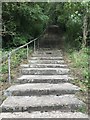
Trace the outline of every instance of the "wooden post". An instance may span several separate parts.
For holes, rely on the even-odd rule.
[[[9,84],[11,84],[11,69],[10,71],[11,67],[11,52],[9,52],[8,57],[8,76]]]

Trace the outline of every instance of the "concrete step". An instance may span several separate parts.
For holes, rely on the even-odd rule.
[[[43,55],[41,54],[48,55],[59,55],[57,54],[62,55],[62,51],[60,50],[39,50],[41,51],[36,51],[35,50],[34,55],[41,55],[39,54]]]
[[[22,68],[21,71],[22,74],[25,75],[64,75],[69,73],[69,69],[65,68]]]
[[[63,57],[31,57],[30,60],[63,60]]]
[[[64,64],[65,63],[64,60],[29,60],[27,61],[31,64],[37,64],[35,63],[42,64],[62,64],[63,63]]]
[[[38,50],[34,52],[38,54],[47,53],[62,53],[62,50],[57,50],[59,49],[54,50],[56,49],[53,50],[47,49],[48,50],[44,49],[45,50],[41,49],[42,50]]]
[[[22,64],[21,67],[24,68],[30,68],[28,67],[33,68],[67,68],[67,65],[65,64]]]
[[[73,94],[80,90],[80,88],[72,84],[68,83],[55,84],[43,83],[31,83],[33,84],[28,83],[26,84],[14,85],[10,87],[6,90],[5,89],[4,95],[7,96],[31,96],[38,95],[36,96],[47,95],[56,95],[69,94]]]
[[[63,54],[60,52],[40,52],[42,53],[35,52],[35,53],[31,55],[34,57],[63,57]]]
[[[44,119],[42,120],[46,120],[43,118],[46,118],[47,120],[51,120],[48,118],[55,118],[53,119],[58,118],[62,118],[61,119],[58,119],[61,120],[62,120],[62,119],[63,117],[64,119],[63,120],[84,120],[88,120],[88,115],[84,114],[80,112],[64,112],[56,111],[44,112],[46,111],[42,112],[41,111],[37,111],[30,113],[26,112],[22,112],[8,113],[1,113],[0,116],[0,120],[3,118],[9,119],[7,118],[13,118],[11,120],[16,120],[14,118],[18,118],[16,119],[20,118],[24,118],[25,119],[26,118],[26,120],[27,120],[27,118],[32,118],[37,118],[37,120],[41,120],[39,119],[42,118]]]
[[[59,110],[65,112],[71,112],[78,111],[79,107],[80,109],[85,106],[85,104],[74,96],[75,95],[63,95],[59,96],[51,95],[45,95],[43,96],[30,96],[32,97],[26,96],[11,96],[6,99],[2,104],[0,107],[1,107],[3,113],[4,112],[19,112],[30,111],[28,112],[37,111],[44,111]]]
[[[63,55],[61,54],[32,54],[32,57],[63,57]]]
[[[19,83],[23,84],[26,83],[57,83],[68,82],[73,79],[74,78],[72,78],[67,75],[22,75],[22,76],[18,78],[16,82]]]

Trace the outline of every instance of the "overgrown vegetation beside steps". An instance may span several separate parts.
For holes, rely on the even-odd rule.
[[[83,48],[79,50],[80,51],[70,48],[69,49],[64,51],[65,58],[69,66],[73,76],[75,77],[75,80],[71,81],[74,82],[72,83],[80,87],[81,89],[81,91],[79,95],[80,95],[79,97],[85,102],[87,102],[88,93],[88,89],[90,88],[89,80],[90,76],[89,69],[89,60],[88,62],[90,53],[90,48],[88,47],[84,48]]]
[[[26,48],[23,48],[21,49],[15,53],[13,55],[12,53],[11,60],[11,78],[13,83],[13,79],[14,81],[17,77],[17,75],[18,77],[20,73],[19,70],[21,69],[18,69],[21,63],[27,63],[27,58],[26,54],[27,56],[26,52]],[[6,60],[1,64],[0,68],[1,74],[0,81],[1,85],[3,83],[5,85],[7,83],[8,83],[8,59]],[[31,54],[33,50],[31,49],[33,48],[29,48],[29,56]],[[4,89],[5,86],[3,86],[2,90],[3,89]],[[8,51],[4,51],[5,53]]]

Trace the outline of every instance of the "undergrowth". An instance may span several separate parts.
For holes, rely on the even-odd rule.
[[[89,73],[89,52],[90,48],[82,48],[82,49],[78,51],[76,50],[69,49],[68,54],[69,58],[71,61],[71,65],[74,71],[74,74],[77,76],[75,77],[79,77],[78,78],[77,82],[75,79],[75,82],[79,83],[80,86],[82,83],[83,88],[85,85],[86,89],[90,86],[89,81],[89,76],[90,78]]]
[[[13,79],[15,75],[14,75],[16,72],[15,67],[17,70],[19,65],[20,67],[20,63],[23,61],[27,61],[27,59],[26,48],[23,48],[21,49],[15,53],[11,55],[11,67],[10,65],[11,71],[11,78]],[[0,66],[1,77],[0,78],[0,82],[7,82],[8,78],[8,59],[6,59]],[[29,55],[32,51],[32,48],[29,49]],[[4,53],[8,53],[8,51],[4,51],[3,55]]]
[[[65,54],[66,60],[70,68],[72,75],[75,79],[70,82],[74,84],[75,84],[75,85],[80,87],[80,90],[78,94],[77,92],[77,97],[87,104],[87,107],[85,109],[83,108],[78,111],[82,112],[81,111],[85,112],[86,111],[87,113],[88,109],[88,99],[90,87],[90,76],[89,65],[90,67],[89,62],[90,49],[89,47],[83,48],[79,50],[78,50],[71,48],[67,48],[67,47],[63,50],[65,50]]]

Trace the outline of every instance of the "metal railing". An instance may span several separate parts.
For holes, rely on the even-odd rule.
[[[46,29],[45,29],[41,35],[37,38],[33,39],[33,40],[17,48],[8,53],[4,56],[2,58],[0,61],[1,62],[3,62],[4,59],[5,61],[8,57],[8,81],[10,85],[11,83],[11,58],[12,54],[21,49],[22,48],[26,47],[27,51],[27,60],[29,56],[29,44],[34,43],[33,46],[34,44],[33,49],[34,47],[34,53],[36,50],[36,42],[38,39],[38,49],[39,47],[39,40],[41,36],[43,36],[44,33]]]
[[[8,53],[8,80],[10,85],[11,83],[11,67],[10,69],[11,63],[11,55],[17,51],[22,48],[27,47],[26,50],[27,48],[27,60],[29,55],[28,52],[29,54],[29,44],[33,43],[34,41],[34,53],[36,49],[36,45],[35,47],[36,43],[35,45],[36,42],[35,41],[39,39],[37,38],[29,42],[24,45],[21,46],[15,49]]]

